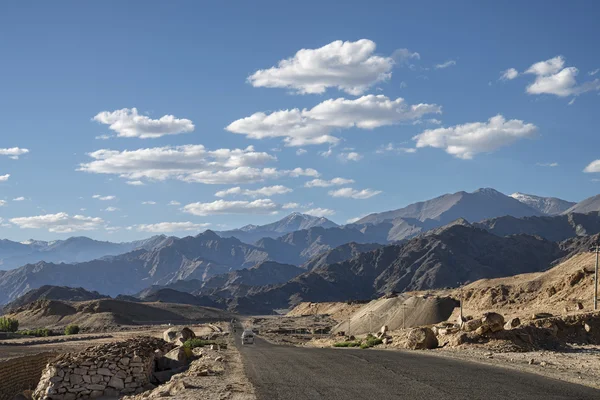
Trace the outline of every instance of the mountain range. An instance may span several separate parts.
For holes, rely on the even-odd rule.
[[[405,290],[454,284],[463,274],[469,279],[477,279],[477,274],[512,273],[512,265],[496,271],[480,261],[484,254],[462,254],[469,249],[455,249],[429,261],[429,254],[439,255],[437,247],[453,249],[450,242],[442,240],[431,242],[431,237],[450,238],[448,233],[454,225],[456,242],[462,235],[473,239],[494,237],[477,242],[481,252],[493,254],[499,247],[512,252],[506,243],[517,240],[534,247],[542,241],[552,243],[579,236],[591,235],[600,232],[600,199],[591,198],[561,211],[571,203],[557,199],[518,194],[507,196],[493,189],[480,189],[471,193],[461,192],[445,195],[396,210],[370,215],[352,224],[340,226],[326,219],[295,213],[271,224],[259,226],[247,226],[238,230],[222,232],[206,231],[197,235],[182,238],[159,236],[144,241],[118,244],[83,238],[75,238],[53,243],[30,241],[23,243],[1,241],[0,259],[16,259],[15,248],[26,246],[36,260],[17,269],[0,272],[0,305],[9,302],[33,289],[46,285],[81,287],[110,295],[132,295],[152,286],[204,296],[219,296],[235,300],[229,307],[242,309],[256,307],[256,300],[279,285],[292,285],[275,293],[278,300],[266,299],[270,304],[286,305],[291,297],[298,298],[325,291],[338,297],[369,296],[388,290]],[[362,267],[351,266],[360,272],[377,267],[364,284],[361,273],[346,275],[330,268],[364,256],[377,253],[386,259],[372,259],[370,265]],[[512,263],[518,272],[525,272],[541,264],[523,254],[521,258],[534,262],[529,266],[500,254],[499,259]],[[388,267],[395,266],[394,273],[384,279],[383,265],[387,259]],[[590,210],[595,204],[599,210],[588,214],[566,213],[570,210]],[[244,236],[242,232],[251,232],[243,238],[250,241],[263,234],[267,234],[250,244],[235,236]],[[467,264],[459,268],[451,264],[466,256]],[[419,264],[429,272],[419,275]],[[171,292],[161,292],[164,297],[177,295]],[[554,258],[554,245],[547,248]],[[339,277],[341,287],[333,287]],[[100,255],[88,261],[95,251]],[[382,278],[372,277],[377,270]],[[541,253],[537,260],[547,261]],[[86,261],[78,262],[76,257],[83,257]],[[114,256],[109,252],[125,251]],[[520,256],[521,245],[515,244]],[[421,258],[411,259],[418,252]],[[343,289],[345,284],[355,289]],[[470,268],[468,275],[463,268]],[[146,296],[155,296],[155,291]]]

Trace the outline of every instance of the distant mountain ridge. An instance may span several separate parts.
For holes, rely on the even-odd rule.
[[[33,240],[33,239],[19,243],[8,240],[0,240],[0,269],[10,270],[31,263],[36,263],[41,261],[63,263],[85,262],[107,256],[122,254],[137,249],[150,249],[159,246],[167,240],[167,236],[161,235],[142,240],[120,243],[99,241],[85,237],[72,237],[65,240],[49,241],[51,242]]]
[[[265,237],[272,238],[276,238],[288,233],[300,230],[304,230],[316,227],[330,228],[339,226],[337,224],[323,217],[317,217],[305,214],[295,212],[279,220],[262,226],[252,225],[247,225],[238,229],[219,232],[215,232],[222,237],[234,237],[246,243],[253,244],[257,241]]]
[[[559,215],[575,205],[576,203],[553,197],[544,197],[516,192],[509,196],[539,211],[545,215]]]
[[[600,211],[600,195],[596,195],[588,198],[574,205],[570,208],[565,211],[564,210],[564,214],[575,213],[587,213],[596,211]]]

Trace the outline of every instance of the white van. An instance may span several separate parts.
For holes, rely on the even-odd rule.
[[[254,332],[251,330],[245,330],[242,334],[241,339],[242,337],[242,344],[254,344]]]

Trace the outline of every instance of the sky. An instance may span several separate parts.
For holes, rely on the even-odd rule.
[[[600,145],[596,117],[600,99],[600,56],[595,39],[600,37],[600,2],[580,1],[549,7],[546,1],[495,1],[345,2],[311,1],[295,2],[257,1],[167,1],[38,2],[3,2],[0,9],[0,238],[54,240],[76,235],[121,242],[161,233],[184,236],[208,229],[220,230],[271,222],[295,211],[326,217],[341,224],[370,213],[394,209],[443,194],[489,186],[509,195],[516,191],[577,201],[600,193]]]

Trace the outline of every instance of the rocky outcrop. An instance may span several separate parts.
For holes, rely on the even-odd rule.
[[[33,396],[35,400],[70,400],[103,397],[116,397],[127,394],[138,393],[153,387],[150,380],[155,367],[155,358],[157,349],[160,353],[169,351],[173,346],[160,339],[149,337],[139,337],[120,342],[116,342],[87,348],[83,351],[78,353],[66,353],[49,362],[35,391]]]
[[[436,336],[431,328],[425,327],[419,327],[411,329],[408,335],[407,342],[407,347],[412,350],[433,349],[438,347],[438,341]]]

